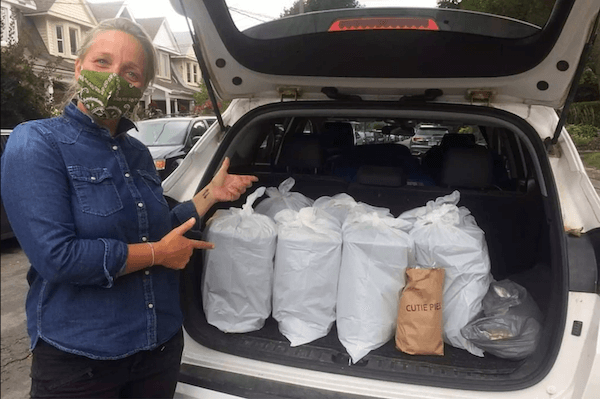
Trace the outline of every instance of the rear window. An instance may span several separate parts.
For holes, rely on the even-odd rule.
[[[524,0],[502,1],[458,0],[356,0],[324,1],[255,1],[250,8],[247,2],[239,0],[225,0],[232,19],[238,29],[253,37],[258,34],[256,29],[248,29],[260,25],[276,23],[277,29],[270,31],[268,38],[291,36],[297,34],[324,32],[337,32],[361,30],[393,29],[400,30],[447,30],[508,38],[525,37],[535,32],[535,29],[527,29],[527,25],[513,23],[517,21],[542,28],[548,20],[556,0]],[[505,18],[504,23],[497,21],[491,24],[489,19],[481,18],[475,23],[466,19],[454,19],[450,21],[441,11],[467,11],[471,13],[482,13]],[[345,9],[356,12],[356,16],[352,14],[337,16],[331,19],[320,17],[314,19],[309,17],[311,12]],[[381,8],[394,8],[393,12],[384,12]],[[305,18],[292,18],[304,14]],[[415,10],[421,7],[430,11]]]

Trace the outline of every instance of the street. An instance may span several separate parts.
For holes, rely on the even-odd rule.
[[[26,329],[26,321],[24,309],[25,299],[28,288],[26,274],[30,263],[18,244],[17,240],[13,239],[3,240],[1,244],[1,363],[0,396],[4,399],[23,399],[29,397],[31,356],[29,350],[29,339]]]

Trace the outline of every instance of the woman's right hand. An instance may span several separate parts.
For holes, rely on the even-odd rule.
[[[164,266],[173,269],[183,269],[189,261],[194,249],[214,249],[214,244],[198,240],[188,239],[183,235],[194,226],[196,220],[192,217],[181,225],[173,229],[159,241],[153,244],[155,252],[155,264]]]

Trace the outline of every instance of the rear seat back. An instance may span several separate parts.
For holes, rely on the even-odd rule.
[[[493,160],[491,152],[483,146],[476,146],[471,148],[465,148],[457,147],[447,149],[444,155],[440,181],[441,185],[448,187],[461,188],[487,189],[493,187]]]
[[[325,159],[325,155],[320,140],[315,136],[303,135],[294,138],[285,143],[280,153],[277,164],[280,169],[284,169],[288,172],[318,174],[323,168]]]

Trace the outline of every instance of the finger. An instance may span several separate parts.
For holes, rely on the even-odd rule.
[[[218,174],[221,173],[225,173],[227,172],[230,165],[230,162],[229,157],[226,157],[223,162],[219,171]]]
[[[176,234],[182,235],[184,234],[194,226],[197,220],[193,217],[174,229],[172,229],[178,233]]]
[[[191,241],[194,248],[197,249],[214,249],[215,247],[214,243],[207,242],[203,241],[195,240],[189,240]]]

